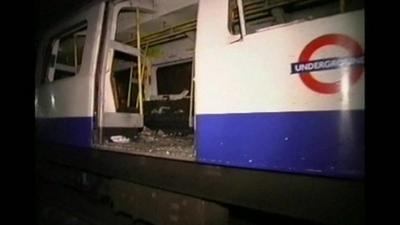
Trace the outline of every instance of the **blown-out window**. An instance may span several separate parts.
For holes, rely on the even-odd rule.
[[[364,2],[363,0],[242,0],[246,32],[248,34],[254,33],[268,27],[288,23],[295,21],[309,20],[355,10],[363,8]],[[228,27],[231,33],[235,35],[240,33],[239,12],[237,2],[237,0],[229,0],[229,10]]]
[[[70,29],[52,40],[51,52],[48,63],[48,67],[47,80],[51,82],[56,80],[74,76],[78,74],[81,67],[84,48],[86,37],[87,23],[85,23]]]
[[[192,71],[192,61],[188,62],[182,63],[162,67],[157,69],[157,89],[159,95],[163,95],[180,94],[186,91],[190,94],[191,79]]]

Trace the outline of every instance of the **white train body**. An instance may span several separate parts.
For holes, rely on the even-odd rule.
[[[258,3],[263,1],[226,0],[174,1],[131,1],[98,2],[82,10],[47,33],[39,52],[36,95],[35,99],[38,134],[40,140],[83,147],[113,150],[119,149],[106,141],[107,130],[130,129],[140,129],[146,126],[146,106],[152,101],[159,103],[165,97],[169,101],[180,100],[185,103],[188,128],[193,129],[195,142],[191,160],[206,163],[237,167],[341,177],[364,177],[364,167],[364,11],[361,7],[349,11],[329,8],[339,6],[339,1],[328,1],[330,5],[318,5],[308,11],[290,11],[299,1],[266,1],[272,7]],[[71,28],[76,36],[85,36],[81,58],[77,56],[80,48],[75,40],[75,67],[57,64],[57,52],[67,45],[62,34],[65,30]],[[160,68],[177,65],[183,65],[190,61],[193,73],[188,72],[187,66],[163,71],[170,76],[177,71],[184,71],[190,82],[173,90],[166,85],[161,89]],[[123,83],[113,80],[117,73],[127,73],[144,73],[132,81],[137,86],[127,86],[138,94],[129,99],[136,108],[130,105],[122,107],[125,95],[116,94]],[[140,27],[143,36],[189,21],[173,33],[156,38],[142,39],[155,44],[147,46],[144,40],[139,53],[136,35],[136,8],[140,8]],[[246,24],[244,20],[250,13],[252,4],[260,4],[275,18],[272,26],[262,25],[269,22],[269,16],[257,24]],[[60,79],[54,79],[62,68],[73,76]],[[119,18],[120,9],[128,9],[126,16]],[[139,72],[137,67],[145,64],[145,70]],[[179,38],[180,29],[186,29]],[[239,10],[233,13],[236,3]],[[133,154],[143,154],[132,149]],[[317,18],[308,18],[309,14]]]

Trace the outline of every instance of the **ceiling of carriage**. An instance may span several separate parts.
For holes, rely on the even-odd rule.
[[[88,3],[93,2],[100,1],[102,0],[36,0],[35,9],[36,13],[35,14],[37,25],[41,24],[41,26],[47,26],[53,21],[61,18],[69,13],[75,9],[80,7]],[[187,2],[197,2],[197,0],[153,0],[159,5],[170,5],[168,6],[177,5],[184,5],[189,3]],[[164,10],[161,6],[159,10]]]

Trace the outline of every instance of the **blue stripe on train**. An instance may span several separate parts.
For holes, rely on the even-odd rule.
[[[92,125],[93,117],[71,117],[69,118],[36,118],[36,128],[37,136],[38,140],[69,145],[72,145],[80,147],[91,147]]]
[[[230,114],[197,115],[196,119],[197,125],[196,144],[198,160],[206,163],[278,171],[320,175],[337,177],[360,178],[364,177],[364,111],[360,110],[350,111],[331,111],[262,113]]]

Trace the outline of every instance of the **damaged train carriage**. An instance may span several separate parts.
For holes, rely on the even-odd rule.
[[[184,0],[124,0],[118,1],[95,1],[49,31],[43,39],[38,60],[36,97],[35,102],[38,140],[42,142],[110,152],[124,152],[127,156],[141,155],[237,168],[291,173],[299,176],[308,175],[325,176],[337,179],[362,179],[364,175],[364,81],[363,54],[364,44],[364,18],[363,1],[359,0]]]

